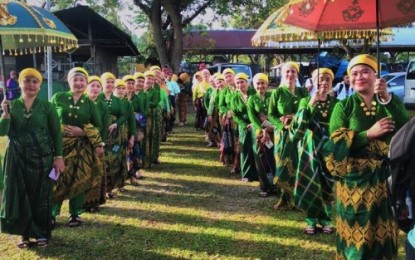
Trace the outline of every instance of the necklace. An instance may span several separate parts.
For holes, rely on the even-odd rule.
[[[330,100],[327,99],[327,101],[321,101],[319,102],[317,108],[318,106],[320,114],[324,117],[327,117],[328,116],[328,112],[329,108]]]
[[[23,116],[27,119],[29,119],[31,117],[32,113],[32,109],[29,109],[27,112],[25,108],[23,108]]]
[[[372,116],[376,115],[376,111],[377,103],[376,101],[372,101],[370,109],[366,107],[366,105],[363,101],[360,105],[365,113],[366,116]]]

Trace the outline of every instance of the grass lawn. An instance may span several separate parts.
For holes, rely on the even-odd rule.
[[[175,127],[175,132],[162,147],[161,165],[156,165],[144,172],[145,179],[141,181],[139,187],[127,186],[127,191],[104,205],[98,214],[83,213],[84,225],[78,228],[70,228],[66,226],[68,219],[68,207],[66,201],[48,248],[31,248],[27,250],[20,250],[15,246],[20,237],[0,234],[0,258],[5,259],[32,259],[37,258],[60,259],[247,259],[333,259],[335,252],[335,236],[319,234],[312,237],[307,236],[303,233],[304,223],[304,214],[292,211],[282,212],[273,210],[272,206],[276,201],[275,197],[262,198],[258,196],[258,183],[242,183],[237,175],[230,175],[228,170],[219,163],[217,149],[205,147],[203,132],[192,129],[191,125],[184,127]],[[400,242],[399,258],[404,259],[403,241],[405,236],[401,233]],[[0,153],[4,155],[6,139],[0,137]]]

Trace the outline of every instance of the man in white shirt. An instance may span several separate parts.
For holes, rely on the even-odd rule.
[[[340,100],[344,99],[352,95],[353,95],[354,91],[352,87],[350,85],[350,80],[348,75],[346,73],[343,77],[343,81],[337,84],[333,89],[333,90],[336,94],[337,98]]]

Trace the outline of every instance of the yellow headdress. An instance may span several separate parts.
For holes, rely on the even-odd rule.
[[[18,82],[20,83],[24,78],[29,77],[34,77],[39,80],[40,84],[42,82],[43,78],[41,74],[37,69],[33,68],[26,68],[22,70],[19,75]]]
[[[178,76],[175,74],[173,74],[171,78],[172,81],[177,82],[178,80]]]
[[[153,71],[149,70],[145,72],[144,75],[145,79],[147,77],[155,77],[155,75]]]
[[[126,88],[126,84],[124,80],[120,79],[116,79],[115,84],[114,83],[115,88],[120,88],[118,87]]]
[[[197,71],[194,75],[194,77],[198,76],[202,77],[202,75],[201,71]]]
[[[186,73],[181,73],[179,76],[180,80],[184,83],[188,82],[190,79],[189,75]]]
[[[115,80],[116,78],[113,73],[109,72],[106,72],[102,74],[101,77],[102,80],[105,81],[109,79],[111,79]]]
[[[334,74],[331,69],[325,68],[318,68],[320,69],[315,69],[312,73],[312,77],[313,81],[317,81],[314,79],[318,77],[318,74],[329,74],[333,80],[334,78]]]
[[[91,76],[88,78],[88,84],[89,84],[94,81],[98,81],[102,87],[102,82],[101,78],[95,75]]]
[[[242,72],[243,73],[237,73],[235,76],[235,81],[239,79],[244,79],[242,80],[248,81],[248,76],[247,74]]]
[[[282,71],[285,71],[288,67],[292,67],[296,69],[297,73],[301,72],[300,71],[300,69],[298,63],[290,61],[291,62],[288,62],[284,63],[282,67]]]
[[[89,78],[89,74],[88,73],[84,68],[80,67],[75,67],[71,69],[68,73],[68,80],[69,80],[75,76],[75,75],[79,75],[83,76],[87,79]]]
[[[351,70],[354,66],[358,65],[362,65],[360,64],[366,65],[373,69],[376,72],[374,73],[378,73],[378,67],[377,60],[374,56],[366,54],[360,54],[362,55],[355,56],[349,63],[347,68],[347,72],[349,75]]]
[[[253,81],[254,83],[258,81],[258,80],[262,80],[266,82],[268,85],[269,80],[267,75],[263,73],[258,73],[254,76]]]
[[[234,70],[230,68],[226,68],[222,73],[224,75],[228,73],[230,73],[234,75],[235,75],[235,74]]]
[[[151,66],[149,70],[151,71],[160,70],[161,72],[161,68],[158,66]]]
[[[224,75],[220,73],[215,73],[214,76],[216,80],[225,80]]]
[[[144,74],[140,72],[135,72],[137,73],[134,73],[133,77],[136,79],[141,78],[145,78]]]
[[[135,81],[135,78],[131,75],[126,75],[121,79],[125,82],[130,81]]]

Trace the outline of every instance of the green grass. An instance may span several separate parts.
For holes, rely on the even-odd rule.
[[[144,172],[145,179],[141,181],[139,187],[127,186],[127,192],[103,206],[101,211],[95,214],[83,213],[84,225],[78,228],[68,228],[66,224],[68,220],[67,202],[64,203],[62,214],[58,219],[58,225],[47,248],[32,248],[28,250],[19,250],[15,247],[20,237],[0,234],[0,258],[5,259],[32,259],[36,258],[59,259],[79,259],[83,258],[104,259],[333,259],[335,252],[335,236],[319,234],[309,238],[303,233],[304,223],[304,214],[297,212],[282,212],[271,209],[276,201],[275,197],[262,198],[258,196],[258,183],[244,183],[235,175],[230,175],[228,170],[218,162],[218,150],[211,148],[206,148],[202,132],[188,126],[174,128],[175,132],[162,147],[161,165],[157,165]],[[405,235],[401,234],[400,241],[399,259],[404,259],[403,243]],[[4,154],[6,138],[0,138],[0,153]]]

